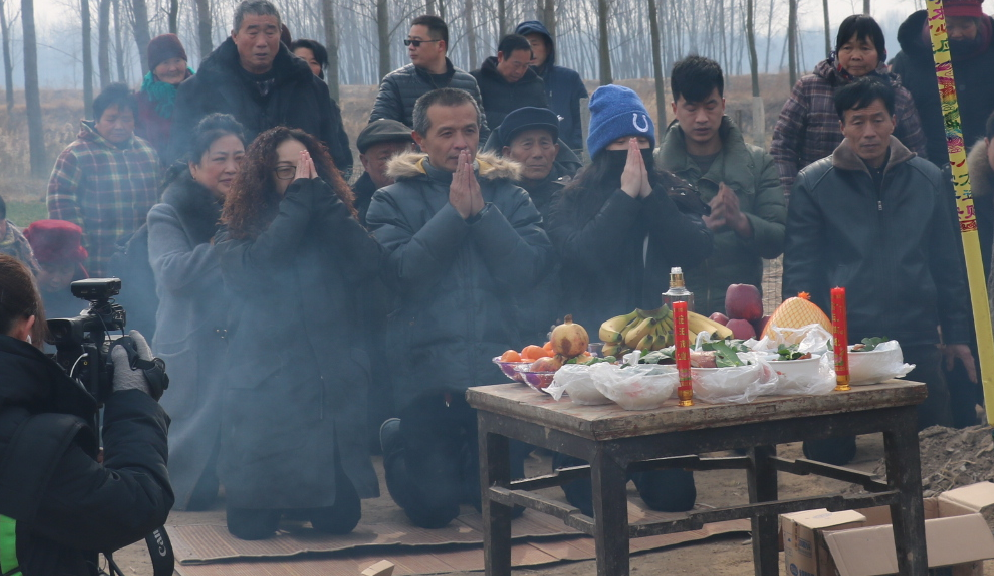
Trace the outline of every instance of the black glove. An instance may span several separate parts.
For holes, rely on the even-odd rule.
[[[150,348],[142,335],[137,330],[131,330],[129,335],[116,341],[111,351],[111,358],[114,365],[113,386],[113,392],[134,389],[143,391],[157,401],[168,386],[168,378],[165,373],[164,363],[161,359],[153,358]]]

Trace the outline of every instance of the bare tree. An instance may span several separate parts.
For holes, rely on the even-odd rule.
[[[598,40],[599,72],[599,78],[601,85],[611,84],[613,82],[611,74],[610,51],[608,37],[608,21],[609,17],[608,0],[597,0],[597,18]]]
[[[340,98],[339,77],[339,48],[334,9],[334,0],[322,0],[322,10],[324,22],[325,43],[328,53],[328,65],[326,79],[331,97],[337,102]]]
[[[169,33],[176,34],[178,33],[177,21],[179,8],[178,0],[169,0],[169,5],[167,15],[168,29]]]
[[[425,13],[429,15],[437,15],[435,4],[435,0],[426,0],[425,9]]]
[[[754,0],[747,0],[746,9],[747,10],[746,19],[747,39],[749,51],[751,80],[752,80],[752,97],[760,97],[760,91],[758,65],[758,56],[756,46],[754,15]]]
[[[538,0],[538,4],[536,14],[537,19],[543,23],[549,32],[553,39],[555,39],[556,35],[555,0]]]
[[[797,0],[788,0],[789,11],[788,20],[787,41],[789,76],[789,81],[791,88],[796,83],[797,77]]]
[[[390,54],[390,47],[389,18],[387,0],[376,0],[376,18],[379,53],[378,69],[379,77],[382,78],[391,71]]]
[[[93,86],[93,67],[91,33],[92,35],[90,16],[89,0],[80,0],[80,6],[82,25],[82,52],[83,82],[84,114],[86,118],[91,118],[92,114]]]
[[[24,54],[25,93],[29,139],[31,177],[42,179],[47,175],[49,169],[44,146],[37,59],[37,50],[33,0],[21,0],[21,17],[23,32]]]
[[[828,0],[823,0],[824,35],[825,37],[825,48],[826,58],[830,56],[832,51],[831,36],[829,14]]]
[[[98,23],[98,65],[99,81],[101,89],[105,87],[112,81],[111,76],[109,55],[110,35],[110,18],[111,0],[99,0]]]
[[[501,38],[508,33],[506,0],[497,0],[498,10],[498,38]]]
[[[5,89],[6,103],[8,116],[12,113],[14,106],[13,67],[11,52],[10,26],[6,14],[6,4],[4,0],[0,0],[0,34],[2,34],[2,45],[5,85]]]
[[[201,62],[210,54],[213,49],[212,28],[212,18],[210,0],[196,0],[197,20],[197,33],[199,57]]]
[[[147,48],[148,44],[151,39],[149,28],[149,21],[146,0],[131,0],[132,10],[132,29],[139,54],[139,58],[143,76],[148,72],[147,55]]]
[[[870,13],[870,0],[863,0],[863,8],[862,13],[865,14],[869,15]]]
[[[665,80],[663,70],[661,50],[662,41],[658,24],[656,0],[648,0],[648,10],[650,29],[650,37],[652,57],[652,65],[656,102],[657,120],[656,125],[662,127],[667,126],[666,113]]]
[[[477,33],[474,16],[474,4],[473,0],[466,0],[465,5],[465,18],[469,51],[470,69],[474,68],[479,61],[477,47]]]
[[[115,59],[117,71],[118,81],[122,82],[126,82],[126,77],[124,61],[124,46],[122,41],[120,13],[120,0],[113,0],[113,13],[114,25],[115,47]]]

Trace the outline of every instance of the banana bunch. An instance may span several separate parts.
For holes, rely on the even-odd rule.
[[[599,331],[599,337],[605,345],[602,352],[604,356],[611,355],[618,357],[631,350],[659,350],[673,344],[673,323],[672,312],[669,307],[665,306],[649,311],[637,309],[630,313],[614,317],[603,323]]]
[[[704,332],[708,333],[711,340],[725,340],[733,337],[733,331],[705,316],[691,311],[688,314],[688,327],[691,344],[695,343],[699,333]]]

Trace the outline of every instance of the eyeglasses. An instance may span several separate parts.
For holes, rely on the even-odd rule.
[[[439,42],[441,39],[430,40],[408,39],[404,39],[402,43],[406,46],[410,46],[412,45],[417,49],[422,43]]]
[[[283,180],[288,180],[293,179],[296,173],[296,166],[279,166],[274,171],[278,179]]]

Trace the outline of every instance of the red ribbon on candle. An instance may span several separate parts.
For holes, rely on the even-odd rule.
[[[837,378],[836,391],[848,391],[849,389],[848,341],[845,287],[836,287],[831,289],[831,306],[834,342],[835,369]]]
[[[688,321],[688,305],[686,301],[673,302],[676,365],[679,373],[679,383],[678,394],[680,406],[693,406],[693,395],[690,352],[690,345]]]

